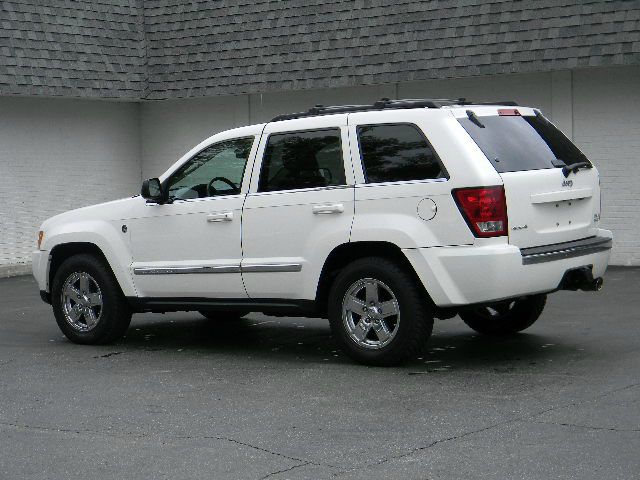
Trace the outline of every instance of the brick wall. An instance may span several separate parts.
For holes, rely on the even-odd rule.
[[[0,98],[0,275],[21,271],[20,265],[30,263],[30,254],[34,250],[37,228],[44,219],[63,211],[138,193],[141,177],[140,158],[139,105],[133,103],[58,99]]]
[[[640,116],[638,110],[640,106],[640,66],[623,68],[580,70],[573,73],[573,111],[574,141],[597,165],[601,176],[602,196],[602,227],[614,231],[614,247],[612,253],[612,265],[640,265]]]

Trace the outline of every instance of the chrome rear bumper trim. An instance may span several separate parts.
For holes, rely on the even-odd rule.
[[[522,261],[523,265],[541,263],[563,259],[582,256],[612,249],[612,239],[608,237],[590,237],[584,239],[543,246],[525,248],[520,250],[522,255]]]

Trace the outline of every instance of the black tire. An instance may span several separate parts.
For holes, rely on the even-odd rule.
[[[542,313],[546,303],[546,294],[539,294],[494,305],[490,307],[480,307],[476,309],[467,311],[461,311],[460,316],[465,323],[474,330],[479,333],[487,335],[500,336],[511,335],[529,328],[539,318]]]
[[[417,282],[414,276],[398,263],[382,257],[368,257],[353,262],[345,267],[338,275],[330,290],[328,308],[330,325],[334,336],[344,351],[353,359],[364,364],[379,366],[394,366],[418,355],[423,348],[432,332],[433,324],[433,315],[423,289]],[[378,336],[379,345],[375,347],[362,346],[356,339],[352,338],[347,318],[355,322],[356,315],[347,312],[343,318],[343,300],[347,300],[347,295],[362,282],[367,282],[371,280],[383,283],[384,293],[395,295],[399,312],[398,316],[391,315],[388,325],[394,321],[398,322],[393,325],[394,335],[385,346]],[[364,341],[375,341],[376,332],[369,330]],[[359,324],[365,314],[357,319]],[[370,340],[371,335],[375,336]]]
[[[59,267],[52,282],[51,297],[54,314],[58,325],[66,337],[74,343],[83,344],[108,344],[120,339],[125,333],[130,323],[132,314],[119,285],[109,266],[101,259],[89,254],[79,254],[66,259]],[[64,310],[63,289],[65,282],[77,273],[87,273],[100,289],[102,306],[99,311],[99,317],[94,327],[87,331],[82,331],[75,327],[67,317]]]
[[[231,321],[229,322],[237,321],[245,316],[250,312],[244,311],[210,311],[202,310],[198,312],[206,318],[213,321]]]

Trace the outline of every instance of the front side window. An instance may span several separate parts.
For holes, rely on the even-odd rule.
[[[259,182],[259,191],[263,192],[345,185],[345,177],[343,156],[339,128],[322,130],[273,134],[269,136],[264,155]]]
[[[211,145],[198,153],[177,170],[168,181],[169,197],[175,200],[182,200],[211,197],[221,195],[240,194],[243,175],[253,142],[255,137],[243,138],[225,141]]]
[[[360,126],[357,130],[364,172],[367,183],[402,181],[430,179],[447,178],[447,173],[435,152],[417,126],[410,124],[381,124]]]

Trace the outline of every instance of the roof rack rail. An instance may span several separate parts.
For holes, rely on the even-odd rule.
[[[497,106],[495,105],[504,106],[519,106],[518,102],[505,100],[505,101],[483,102],[472,102],[466,104],[468,105],[489,106]]]
[[[305,112],[301,112],[278,115],[271,120],[273,122],[294,119],[335,114],[377,110],[394,109],[433,108],[440,108],[445,106],[464,105],[494,105],[519,106],[516,102],[511,101],[479,103],[467,101],[465,98],[453,99],[396,99],[382,98],[382,99],[369,105],[340,105],[332,106],[316,105]]]

